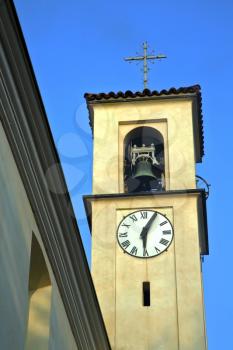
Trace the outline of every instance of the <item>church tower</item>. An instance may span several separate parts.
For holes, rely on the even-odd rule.
[[[93,171],[93,194],[85,196],[84,200],[92,233],[92,274],[96,290],[112,349],[167,350],[207,350],[206,341],[201,268],[201,257],[208,253],[208,244],[206,210],[206,194],[204,190],[196,188],[196,176],[195,165],[203,159],[203,137],[200,86],[193,86],[186,88],[163,90],[159,92],[146,89],[142,92],[111,93],[107,94],[86,94],[94,140]]]

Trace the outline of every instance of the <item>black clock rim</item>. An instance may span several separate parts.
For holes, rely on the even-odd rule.
[[[124,254],[127,254],[135,258],[140,259],[149,259],[154,258],[162,254],[167,251],[173,241],[174,235],[174,228],[170,220],[165,215],[160,212],[156,210],[148,209],[144,208],[144,209],[137,210],[133,212],[130,213],[123,218],[120,222],[117,227],[116,233],[117,239],[118,244],[122,250]],[[147,211],[156,212],[166,218],[166,219],[170,224],[172,228],[172,238],[169,244],[166,248],[166,249],[159,253],[155,255],[146,257],[138,256],[134,256],[136,255],[131,254],[125,250],[124,250],[119,241],[118,237],[118,233],[119,227],[125,218],[129,216],[129,215],[133,215],[133,214],[144,210]]]

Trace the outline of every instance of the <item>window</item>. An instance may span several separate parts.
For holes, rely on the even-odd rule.
[[[150,282],[143,282],[143,306],[148,306],[146,307],[150,306]]]

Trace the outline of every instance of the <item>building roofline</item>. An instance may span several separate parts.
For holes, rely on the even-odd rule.
[[[0,79],[0,94],[1,98],[0,111],[0,118],[10,146],[30,203],[56,281],[77,346],[81,349],[110,349],[110,345],[95,291],[71,201],[60,162],[37,83],[25,42],[14,5],[12,0],[0,1],[0,40],[3,49],[0,53],[1,74]],[[54,167],[53,177],[46,176],[49,167]]]
[[[193,104],[195,118],[194,123],[195,123],[196,141],[196,161],[201,162],[204,155],[204,136],[203,125],[202,102],[201,89],[200,85],[197,84],[192,86],[186,87],[181,87],[177,89],[173,87],[167,90],[164,89],[160,91],[146,89],[142,91],[133,92],[129,90],[123,93],[122,91],[116,93],[112,92],[106,93],[85,93],[84,96],[86,100],[89,113],[89,123],[93,133],[94,129],[94,114],[93,109],[96,104],[137,102],[154,100],[177,99],[192,98],[194,101],[194,106]]]
[[[130,89],[125,92],[120,91],[116,93],[111,91],[112,92],[106,93],[85,93],[84,96],[87,102],[110,101],[115,100],[119,100],[121,101],[127,99],[145,98],[149,98],[163,96],[167,96],[185,94],[199,94],[201,90],[201,86],[197,84],[192,86],[186,87],[175,88],[173,87],[169,89],[168,90],[164,89],[160,91],[155,90],[145,89],[143,91],[139,91],[133,92]]]

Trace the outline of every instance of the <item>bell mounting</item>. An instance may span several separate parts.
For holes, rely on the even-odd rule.
[[[200,186],[200,182],[201,184],[205,184],[204,185],[206,192],[206,199],[208,199],[210,191],[210,187],[211,185],[202,177],[198,175],[196,175],[196,183],[199,188]],[[201,188],[202,187],[204,186],[201,186]]]
[[[139,127],[130,131],[126,136],[124,144],[125,154],[124,177],[125,191],[127,192],[160,191],[165,189],[164,168],[164,143],[160,133],[153,128],[147,127]]]
[[[131,158],[132,168],[133,178],[147,178],[147,177],[156,179],[156,177],[153,173],[152,166],[155,165],[159,165],[159,163],[156,158],[155,155],[155,147],[153,143],[149,146],[146,146],[144,143],[141,147],[137,147],[137,145],[133,145],[133,147],[131,147]]]

